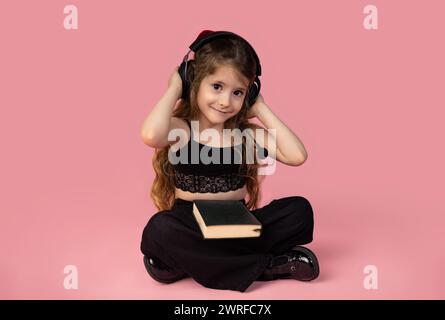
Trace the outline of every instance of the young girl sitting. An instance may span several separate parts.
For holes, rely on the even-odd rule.
[[[171,283],[190,276],[196,281],[207,288],[235,290],[243,292],[256,280],[292,279],[307,281],[317,278],[319,271],[318,261],[314,253],[301,245],[311,243],[313,235],[313,210],[308,200],[300,196],[290,196],[274,200],[259,209],[260,187],[259,172],[262,168],[258,151],[262,151],[262,155],[291,166],[298,166],[304,163],[307,157],[306,150],[297,136],[273,113],[259,93],[261,68],[256,53],[247,41],[234,33],[222,31],[215,32],[206,30],[201,33],[190,48],[195,49],[194,60],[186,60],[173,71],[165,93],[144,121],[141,132],[142,138],[145,144],[156,149],[153,159],[153,165],[156,176],[151,191],[151,197],[159,211],[150,218],[143,232],[141,246],[145,266],[151,277],[160,282]],[[193,201],[198,199],[219,200],[240,200],[262,224],[261,237],[204,240],[193,215]],[[238,133],[247,130],[252,133],[257,157],[249,163],[246,158],[248,143],[241,136],[242,143],[235,144],[223,133],[223,129],[231,129]],[[231,161],[204,162],[199,155],[203,148],[223,156],[224,150],[230,149]],[[172,157],[186,151],[188,156],[186,163],[172,163]],[[218,139],[204,139],[201,134],[208,129],[218,133]],[[169,133],[176,129],[184,133],[179,140],[169,139]],[[264,128],[248,121],[253,117],[258,117]],[[191,161],[193,150],[198,153],[198,162]],[[266,134],[262,136],[257,129],[263,129]],[[234,161],[237,154],[242,161]],[[269,139],[273,130],[275,139]]]

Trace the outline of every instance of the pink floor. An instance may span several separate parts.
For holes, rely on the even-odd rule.
[[[256,282],[244,293],[222,290],[206,289],[189,278],[170,285],[160,284],[151,279],[144,269],[139,248],[140,234],[147,218],[132,200],[137,201],[137,195],[122,194],[112,203],[106,203],[99,190],[86,192],[71,190],[70,196],[61,191],[51,194],[57,201],[41,198],[32,204],[41,208],[41,214],[9,218],[9,230],[2,234],[2,252],[0,298],[9,299],[350,299],[445,299],[444,258],[444,249],[441,217],[431,215],[427,220],[424,214],[433,208],[413,202],[406,204],[388,201],[387,196],[374,194],[371,198],[359,193],[327,195],[322,191],[312,196],[309,188],[305,196],[312,201],[316,219],[315,240],[308,246],[318,254],[321,267],[320,277],[313,282],[305,283],[292,280],[281,280],[270,282]],[[65,290],[64,285],[64,269],[65,265],[75,265],[78,271],[78,290]],[[376,289],[366,289],[364,285],[365,276],[364,269],[370,265],[377,267]],[[77,201],[68,202],[73,196]],[[355,198],[355,202],[345,200]]]

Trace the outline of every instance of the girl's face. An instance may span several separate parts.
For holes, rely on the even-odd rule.
[[[241,110],[247,91],[248,83],[248,79],[236,72],[234,68],[228,65],[222,65],[216,69],[214,73],[205,77],[202,81],[199,88],[197,96],[197,101],[200,111],[200,123],[207,123],[206,127],[222,124],[227,120],[234,116]]]

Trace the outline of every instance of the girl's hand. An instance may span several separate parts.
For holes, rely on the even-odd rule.
[[[265,103],[263,98],[261,94],[259,94],[254,104],[248,109],[247,114],[247,118],[250,119],[258,116],[259,110],[263,107]]]
[[[182,93],[182,80],[178,72],[179,66],[177,66],[172,73],[168,82],[168,87],[172,87],[173,88],[177,91],[178,95],[178,99],[181,97]]]

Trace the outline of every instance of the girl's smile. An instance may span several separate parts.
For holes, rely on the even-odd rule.
[[[229,112],[225,112],[223,111],[218,109],[211,106],[209,107],[216,111],[220,113],[224,114],[231,113]]]

